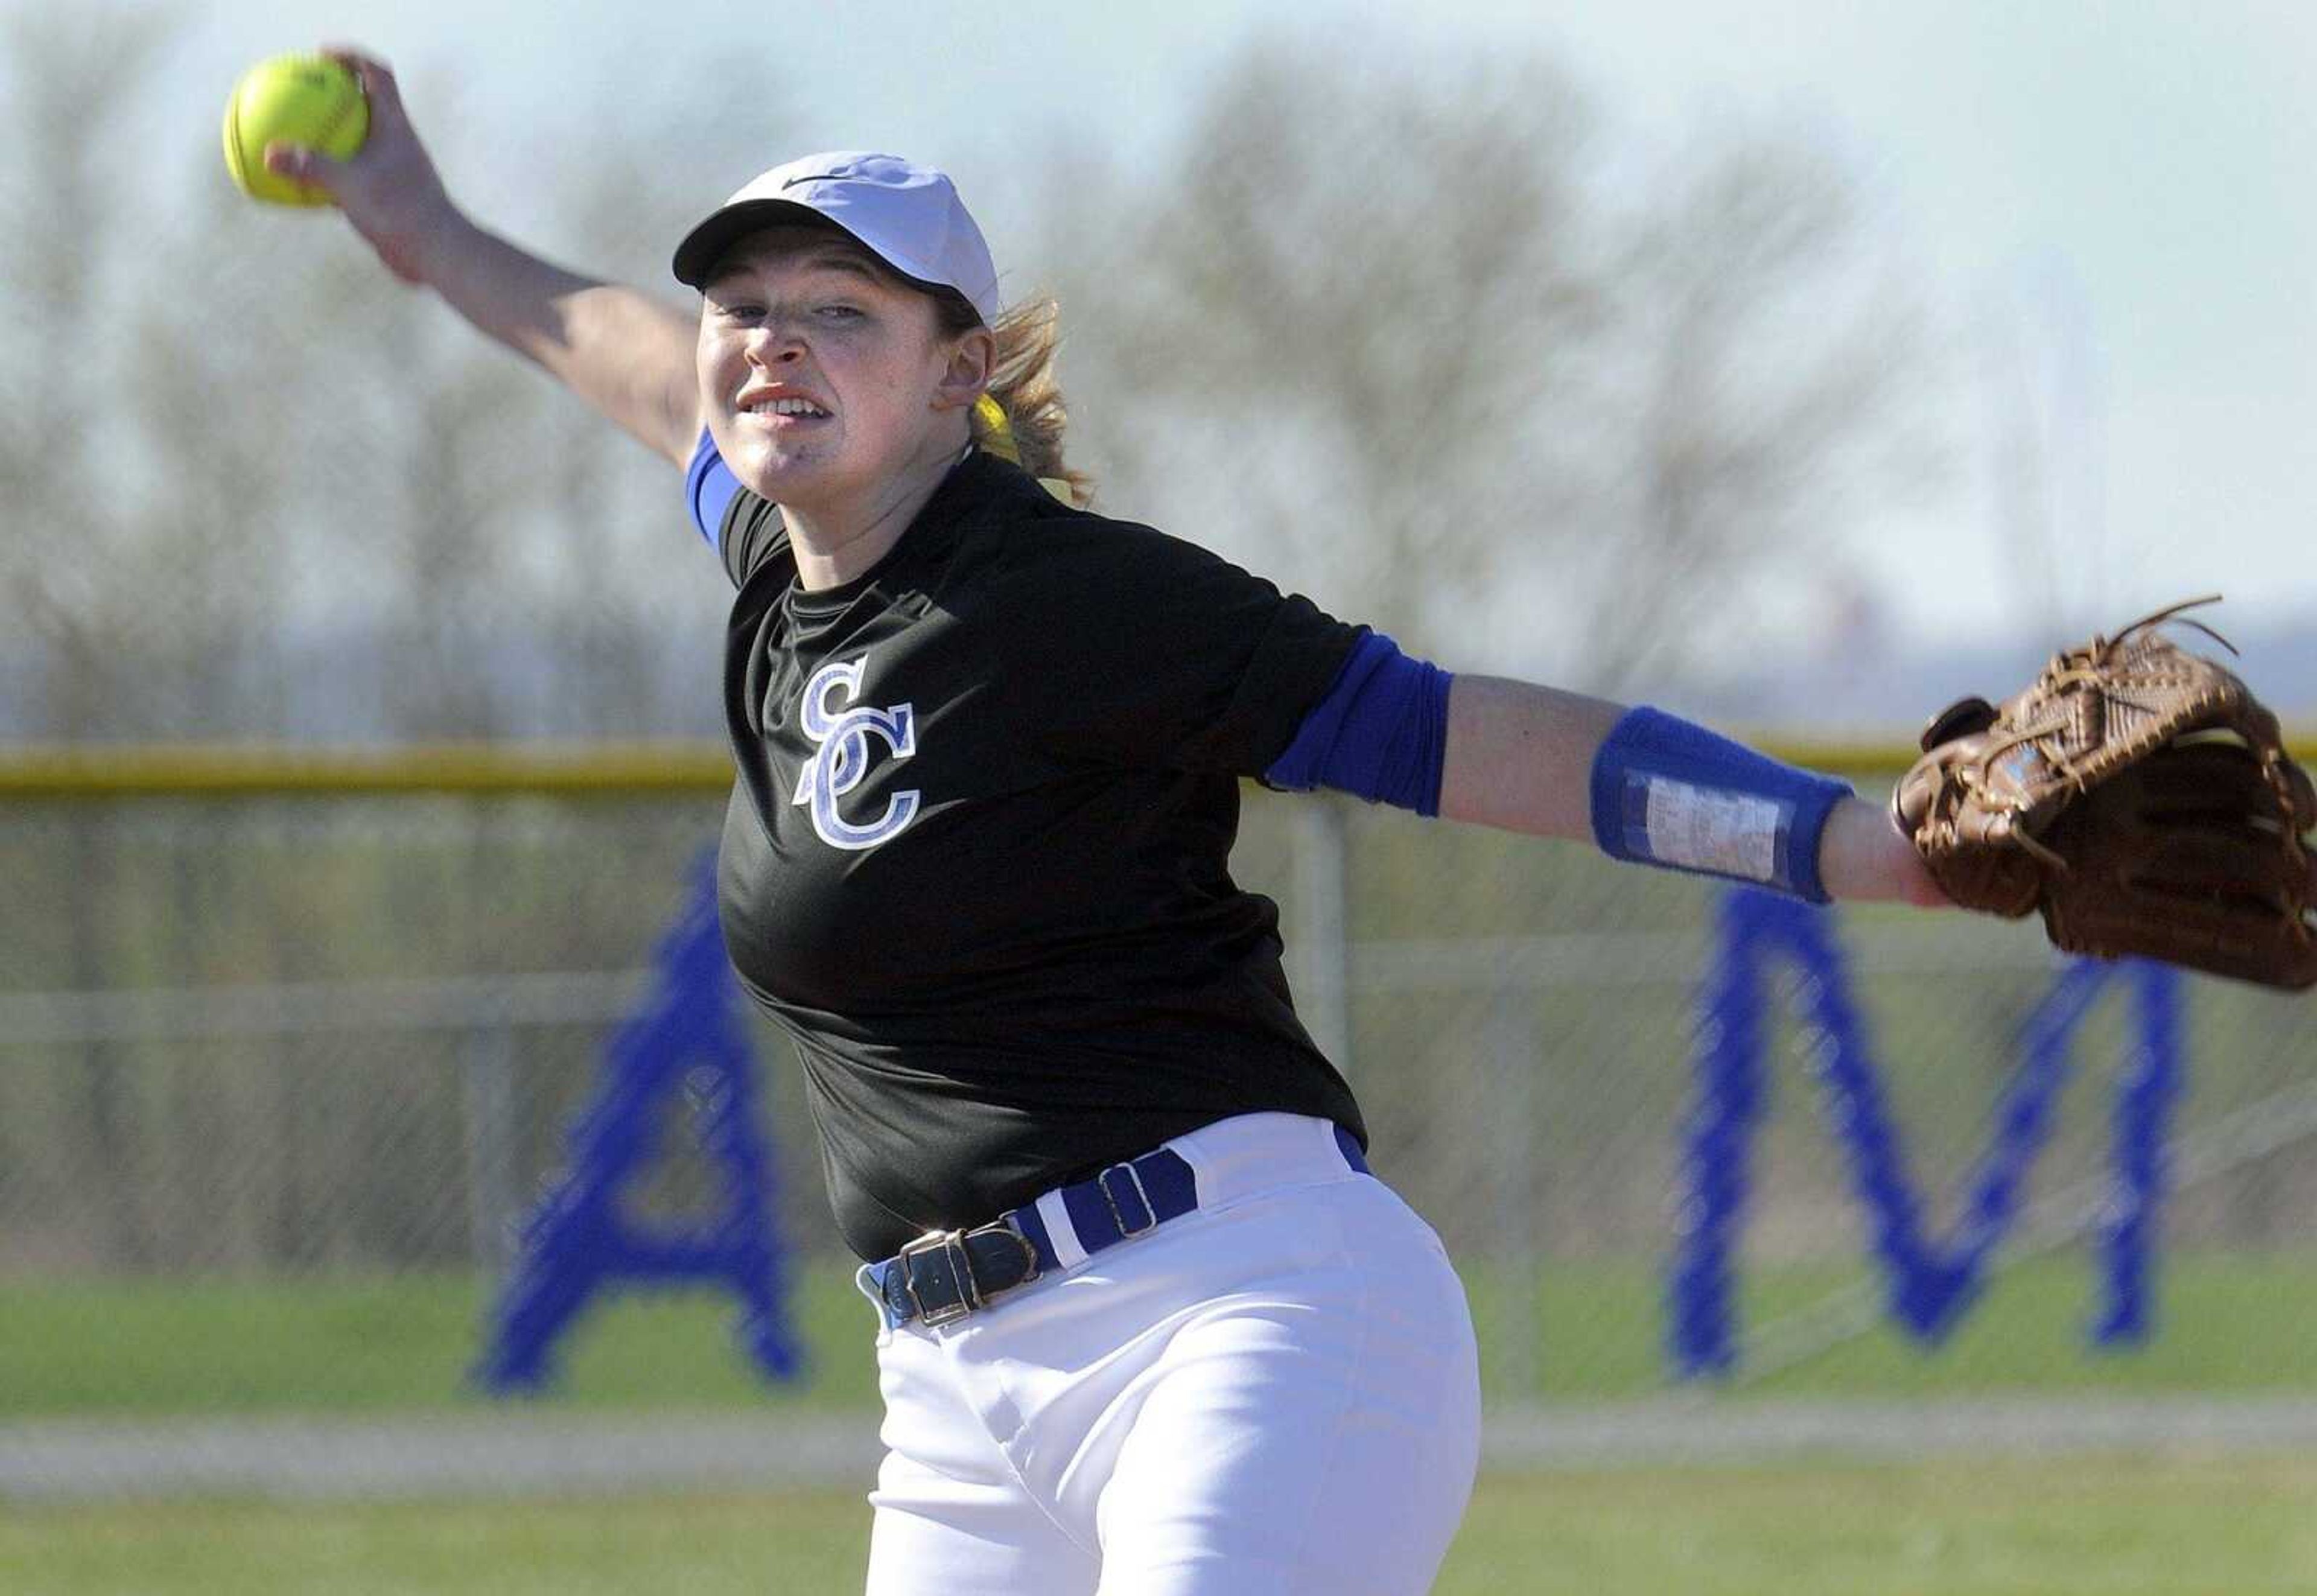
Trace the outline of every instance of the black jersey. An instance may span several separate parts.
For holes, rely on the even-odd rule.
[[[923,1231],[980,1224],[1050,1188],[1231,1114],[1280,1109],[1334,1119],[1365,1139],[1353,1096],[1298,1022],[1283,973],[1275,904],[1230,879],[1240,777],[1263,772],[1328,689],[1360,632],[1192,543],[1061,505],[1020,469],[977,450],[955,468],[878,566],[837,589],[801,590],[775,508],[744,489],[724,514],[720,547],[738,588],[726,647],[726,711],[739,770],[722,841],[719,902],[730,957],[751,994],[793,1039],[808,1079],[832,1200],[845,1241],[864,1258],[884,1257]]]

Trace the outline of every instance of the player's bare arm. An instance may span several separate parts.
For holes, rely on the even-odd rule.
[[[1440,809],[1443,817],[1551,838],[1579,840],[1591,838],[1588,772],[1601,741],[1625,710],[1620,704],[1504,678],[1459,673],[1451,686]]]
[[[1439,812],[1445,817],[1551,838],[1586,841],[1593,838],[1593,772],[1603,741],[1629,711],[1612,702],[1499,677],[1459,674],[1451,686]],[[1828,894],[1838,900],[1905,901],[1930,907],[1947,901],[1913,847],[1880,805],[1848,796],[1835,802],[1821,837],[1818,870]]]
[[[535,256],[479,226],[452,201],[401,103],[393,75],[385,64],[353,49],[324,51],[355,73],[370,103],[371,130],[360,153],[341,163],[310,150],[276,144],[266,154],[270,169],[327,189],[351,223],[397,278],[431,289],[476,328],[538,364],[595,408],[681,469],[690,459],[702,426],[693,359],[696,323],[688,313],[636,289],[577,273]]]

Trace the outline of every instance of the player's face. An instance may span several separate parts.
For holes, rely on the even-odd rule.
[[[897,280],[856,245],[826,229],[783,226],[749,236],[726,256],[704,288],[695,360],[712,439],[740,482],[771,501],[801,508],[876,498],[878,489],[941,451],[963,447],[972,387],[955,383],[955,341],[942,336],[931,296]]]

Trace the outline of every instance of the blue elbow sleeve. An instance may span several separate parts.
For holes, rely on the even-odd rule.
[[[1265,784],[1284,791],[1308,791],[1322,785],[1431,817],[1438,813],[1452,674],[1401,653],[1390,637],[1371,632],[1362,637],[1325,698],[1307,715],[1289,748],[1264,774]]]
[[[693,524],[713,551],[720,551],[720,538],[722,521],[740,485],[721,458],[710,435],[703,430],[686,472],[685,491],[687,507]]]

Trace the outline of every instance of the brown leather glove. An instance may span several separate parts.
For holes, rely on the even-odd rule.
[[[2053,944],[2071,953],[2152,958],[2284,989],[2317,985],[2317,867],[2304,835],[2317,825],[2317,788],[2285,751],[2277,719],[2230,670],[2176,647],[2155,628],[2203,599],[2173,607],[2055,657],[2034,683],[1999,708],[1980,698],[1961,701],[1933,722],[1921,739],[1925,752],[1893,791],[1892,811],[1942,888],[1962,906],[2013,918],[2040,909]]]

